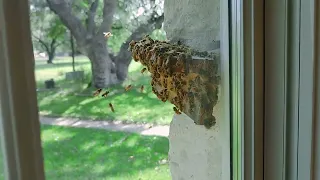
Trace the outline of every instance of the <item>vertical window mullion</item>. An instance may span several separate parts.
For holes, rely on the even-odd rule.
[[[45,179],[44,174],[42,152],[40,137],[40,126],[38,114],[35,82],[34,73],[34,63],[29,20],[29,5],[27,0],[0,0],[0,47],[1,51],[0,56],[0,85],[1,127],[4,131],[0,131],[4,147],[6,164],[7,176],[9,179],[20,180],[41,180]]]
[[[232,111],[232,127],[233,154],[232,158],[233,166],[233,178],[236,179],[256,180],[263,179],[263,95],[264,73],[263,69],[264,57],[263,51],[264,47],[263,30],[263,1],[253,0],[241,0],[243,1],[231,0],[231,11],[232,17],[231,24],[232,28],[231,39],[232,43],[231,52],[232,61],[231,66]]]
[[[300,61],[300,0],[292,0],[292,3],[288,3],[288,11],[287,46],[287,55],[288,59],[287,64],[287,97],[287,110],[286,117],[287,117],[286,130],[286,178],[292,180],[297,180],[297,174],[298,162],[297,158],[298,150],[298,133],[299,111],[298,113],[299,105],[299,97]]]
[[[314,89],[315,97],[314,109],[315,111],[314,115],[315,115],[314,129],[315,131],[313,136],[314,140],[314,147],[313,152],[314,156],[313,169],[313,178],[317,180],[320,179],[320,170],[319,172],[320,166],[320,32],[320,13],[319,11],[315,11],[315,33],[314,31],[315,39],[314,37],[315,43],[315,85]],[[318,10],[320,7],[320,2],[318,1],[317,1],[314,7],[315,10]]]
[[[315,55],[314,50],[315,34],[314,29],[315,31],[315,20],[314,16],[315,14],[314,10],[315,2],[314,0],[305,0],[301,2],[301,16],[300,39],[300,75],[299,108],[299,120],[298,153],[298,179],[312,179],[312,163],[313,159],[312,155],[313,141],[314,106],[314,75]]]
[[[286,132],[286,122],[287,96],[286,91],[287,87],[286,83],[287,73],[287,21],[287,0],[272,0],[270,1],[265,1],[265,103],[264,146],[264,178],[267,180],[276,180],[285,179],[285,172],[284,168],[285,164],[285,152],[286,148],[285,144]]]

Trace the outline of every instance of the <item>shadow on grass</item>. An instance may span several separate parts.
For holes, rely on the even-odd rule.
[[[97,130],[78,128],[67,128],[52,126],[42,126],[42,140],[45,162],[45,168],[47,179],[54,180],[75,179],[79,180],[86,179],[112,179],[117,180],[145,179],[163,180],[170,179],[168,164],[159,165],[160,160],[167,159],[168,147],[168,139],[163,137],[157,137],[143,136],[121,132],[110,132],[102,130]]]
[[[52,78],[55,82],[55,87],[59,89],[63,88],[65,90],[78,90],[82,89],[82,86],[87,84],[85,83],[89,81],[89,79],[86,74],[84,78],[84,79],[80,80],[82,79],[76,80],[72,80],[68,81],[64,79],[64,75],[61,79],[61,77]],[[39,80],[37,81],[36,82],[37,88],[44,89],[45,87],[45,81],[47,80]],[[52,91],[54,92],[58,89],[47,89],[48,91]],[[78,87],[75,89],[73,88]]]
[[[151,88],[147,88],[147,93],[140,93],[138,89],[133,89],[127,92],[111,95],[106,98],[98,97],[81,97],[69,94],[70,95],[64,95],[53,91],[47,92],[42,92],[38,93],[39,110],[45,114],[55,116],[59,115],[71,117],[85,118],[101,120],[117,120],[137,122],[146,122],[156,124],[169,124],[169,123],[173,114],[171,103],[164,103],[158,100],[154,94],[150,92]],[[112,112],[109,107],[109,103],[112,103],[116,112]]]
[[[50,64],[46,64],[40,63],[36,64],[36,69],[40,71],[41,70],[46,70],[60,68],[68,67],[72,68],[72,62],[58,62],[60,63]],[[88,65],[90,64],[89,60],[88,62],[84,61],[82,62],[76,62],[75,65],[78,66],[84,65]]]
[[[97,97],[92,97],[93,92],[96,89],[85,89],[90,78],[90,75],[87,74],[85,80],[80,82],[71,82],[67,81],[62,77],[56,79],[56,86],[61,88],[49,91],[38,92],[38,102],[40,113],[45,115],[56,116],[75,117],[85,119],[110,120],[118,120],[136,122],[144,122],[156,124],[169,124],[174,113],[172,109],[173,105],[169,103],[162,103],[152,92],[150,83],[151,78],[149,73],[141,74],[142,65],[133,61],[130,66],[130,70],[128,75],[128,79],[122,85],[118,85],[108,88],[111,92],[107,98]],[[44,82],[38,79],[37,84],[38,88],[43,88]],[[130,84],[133,86],[131,90],[127,92],[124,91],[124,87]],[[49,70],[39,71],[38,77],[49,73]],[[115,111],[114,113],[110,111],[109,103],[113,104]],[[144,90],[141,94],[140,89],[141,85],[144,85]],[[63,63],[66,61],[62,61],[58,63]]]

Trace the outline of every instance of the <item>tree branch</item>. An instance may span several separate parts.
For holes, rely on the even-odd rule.
[[[70,4],[67,3],[66,0],[47,0],[48,5],[51,10],[56,14],[57,14],[63,23],[74,35],[75,38],[80,42],[85,40],[85,39],[86,31],[80,20],[75,16],[72,14],[72,10]]]
[[[97,7],[98,9],[99,0],[95,0],[91,5],[88,13],[87,24],[87,29],[89,34],[93,34],[96,27],[96,25],[94,19],[96,15]]]
[[[156,17],[152,16],[145,24],[141,24],[129,37],[126,41],[126,42],[121,45],[119,53],[115,57],[114,55],[110,56],[112,60],[116,64],[117,68],[117,75],[120,80],[124,79],[126,75],[125,76],[126,71],[122,69],[124,68],[122,67],[126,67],[130,64],[132,57],[131,58],[131,53],[132,52],[128,51],[129,44],[132,40],[136,40],[140,39],[146,34],[150,34],[153,30],[161,28],[162,23],[164,19],[164,15],[163,14],[160,16]]]
[[[63,42],[58,42],[60,43],[57,43],[52,47],[56,48],[61,45],[62,45]]]
[[[47,53],[50,53],[50,49],[46,42],[45,42],[42,40],[40,40],[42,39],[34,35],[32,35],[36,40],[37,38],[37,40],[45,49]]]
[[[62,44],[62,42],[57,42],[57,40],[56,39],[52,39],[51,44],[51,51],[55,51],[56,48]]]
[[[113,20],[113,15],[114,15],[117,3],[117,1],[115,0],[104,0],[103,15],[103,21],[100,26],[98,32],[98,36],[103,36],[103,32],[106,32],[111,29],[112,24]]]
[[[50,49],[49,48],[46,42],[45,42],[40,38],[34,35],[32,35],[41,45],[45,47],[46,50]]]
[[[149,34],[150,33],[154,30],[156,29],[160,29],[164,19],[164,14],[162,14],[162,15],[158,17],[154,17],[152,16],[147,22],[147,23],[141,25],[130,35],[126,41],[126,42],[121,45],[120,50],[117,56],[113,57],[120,61],[124,60],[125,59],[120,57],[123,56],[123,54],[128,53],[131,57],[131,53],[127,50],[129,46],[129,43],[133,40],[137,40],[142,38],[145,34]]]
[[[53,49],[55,44],[56,44],[56,39],[52,39],[50,46],[52,50]]]

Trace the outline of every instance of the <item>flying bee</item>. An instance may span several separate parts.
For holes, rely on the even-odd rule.
[[[107,97],[107,95],[111,92],[107,91],[101,95],[103,96],[101,97]]]
[[[103,33],[105,38],[110,38],[108,37],[112,36],[111,32],[105,32]]]
[[[175,107],[173,107],[173,111],[174,110],[176,114],[181,114],[181,112]]]
[[[144,89],[144,85],[141,85],[140,90],[141,94],[142,93]]]
[[[142,75],[147,69],[147,68],[143,68],[141,71]]]
[[[101,88],[97,90],[96,90],[93,95],[93,96],[97,96],[101,93],[102,89]]]
[[[129,86],[125,87],[125,91],[127,91],[131,89],[132,87],[132,85],[127,85]]]
[[[109,103],[109,106],[112,112],[115,112],[114,108],[112,104],[113,103]]]

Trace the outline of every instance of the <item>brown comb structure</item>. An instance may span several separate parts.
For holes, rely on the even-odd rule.
[[[139,62],[146,67],[151,74],[152,80],[151,82],[153,94],[154,92],[160,100],[164,102],[168,101],[175,105],[178,109],[186,114],[194,120],[195,124],[204,125],[208,128],[216,124],[216,120],[212,113],[213,113],[213,107],[217,104],[218,98],[218,85],[220,84],[219,67],[218,61],[220,55],[216,53],[200,52],[193,50],[189,47],[177,44],[172,44],[165,41],[154,40],[147,35],[141,41],[131,41],[129,48],[135,61]]]

